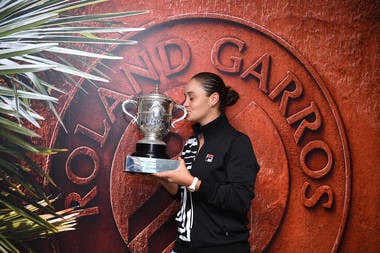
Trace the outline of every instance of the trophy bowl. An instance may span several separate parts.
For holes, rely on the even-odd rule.
[[[136,143],[136,151],[131,156],[127,157],[127,163],[125,171],[136,172],[154,173],[170,169],[178,163],[177,161],[170,160],[168,155],[166,153],[166,144],[162,139],[170,130],[170,128],[174,128],[175,123],[186,118],[187,112],[184,106],[176,104],[168,97],[163,94],[159,93],[157,86],[155,92],[139,96],[136,100],[127,100],[122,103],[122,109],[124,113],[132,119],[132,123],[136,123],[139,130],[143,135],[143,138]],[[137,108],[137,114],[133,115],[128,111],[127,106],[129,104],[134,104]],[[179,109],[183,111],[183,115],[173,121],[173,111]],[[168,169],[163,168],[169,163],[172,163],[172,166],[168,166]],[[175,164],[171,162],[176,162]]]

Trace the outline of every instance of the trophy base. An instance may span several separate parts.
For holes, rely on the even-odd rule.
[[[179,161],[178,160],[174,160],[157,158],[141,157],[135,156],[127,156],[126,159],[126,164],[124,170],[124,171],[134,173],[155,173],[177,169],[179,165]]]
[[[166,146],[165,144],[161,144],[141,143],[137,143],[136,146],[136,152],[132,153],[132,156],[142,157],[153,158],[169,159],[170,158],[166,153]]]

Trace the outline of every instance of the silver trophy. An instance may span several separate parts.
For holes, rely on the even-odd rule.
[[[124,113],[132,119],[132,123],[136,123],[139,130],[145,136],[136,143],[136,151],[126,158],[126,165],[124,171],[132,172],[151,173],[155,173],[163,171],[172,170],[177,168],[180,163],[176,160],[170,160],[168,155],[166,153],[166,143],[161,139],[166,135],[176,122],[183,120],[187,116],[187,112],[184,106],[175,104],[172,100],[163,94],[159,93],[157,85],[154,93],[142,95],[135,100],[127,100],[122,103],[122,109]],[[137,115],[132,115],[127,109],[128,103],[137,106]],[[173,117],[172,114],[175,109],[179,109],[183,111],[183,115],[173,121]]]

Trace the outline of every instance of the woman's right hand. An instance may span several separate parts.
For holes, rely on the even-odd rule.
[[[154,175],[158,177],[166,180],[169,182],[176,183],[174,184],[180,185],[187,186],[191,184],[194,178],[186,167],[185,163],[183,159],[179,157],[178,159],[180,163],[177,169],[173,170],[156,173]]]

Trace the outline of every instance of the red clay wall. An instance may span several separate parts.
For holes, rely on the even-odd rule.
[[[226,112],[233,124],[250,136],[261,167],[250,214],[251,244],[253,252],[379,252],[379,203],[377,195],[380,189],[378,167],[379,161],[379,98],[379,30],[380,7],[377,1],[230,1],[172,1],[168,0],[148,1],[127,1],[116,0],[84,10],[86,12],[104,12],[134,10],[150,10],[148,14],[124,19],[121,25],[144,26],[147,30],[126,37],[139,40],[139,45],[131,47],[116,47],[109,49],[115,54],[125,56],[121,62],[106,62],[112,70],[103,69],[111,79],[110,83],[96,87],[84,82],[88,96],[74,89],[66,96],[61,97],[60,109],[69,133],[64,132],[52,118],[42,129],[47,145],[68,148],[68,152],[54,157],[45,163],[45,168],[63,189],[63,197],[56,207],[61,208],[78,202],[86,209],[77,230],[41,242],[46,252],[154,252],[169,252],[175,232],[173,216],[178,205],[156,184],[138,175],[130,175],[122,172],[125,156],[133,151],[140,134],[120,109],[121,102],[141,92],[150,92],[158,82],[162,91],[179,103],[183,101],[183,85],[194,74],[201,71],[212,71],[221,75],[227,83],[241,94],[240,102]],[[169,155],[175,156],[190,132],[188,123],[181,123],[167,138]]]

